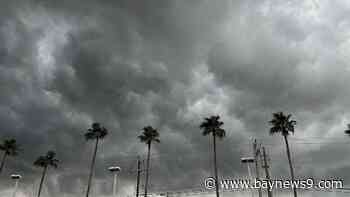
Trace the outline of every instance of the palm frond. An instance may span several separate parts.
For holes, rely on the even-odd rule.
[[[220,116],[216,115],[217,116],[212,116],[204,118],[204,121],[199,125],[200,129],[202,129],[202,135],[205,136],[211,134],[212,134],[220,138],[226,137],[225,136],[225,130],[221,128],[224,124],[224,122],[220,121]]]
[[[46,167],[51,166],[57,169],[59,160],[54,157],[56,157],[56,153],[54,151],[50,150],[43,156],[39,156],[34,162],[34,166],[41,167]]]
[[[101,126],[100,123],[96,123],[96,122],[91,125],[91,126],[84,135],[85,139],[88,140],[92,140],[97,138],[101,139],[107,136],[108,134],[108,130],[104,127]]]
[[[291,120],[292,115],[290,114],[285,115],[283,112],[276,112],[278,113],[273,113],[273,117],[272,120],[269,121],[270,126],[271,124],[270,132],[268,132],[272,135],[276,133],[280,133],[283,135],[289,135],[290,133],[294,133],[295,126],[297,122],[295,120]]]
[[[4,151],[6,155],[14,156],[18,155],[19,151],[21,150],[17,143],[15,139],[5,139],[1,145],[0,146],[0,150]]]
[[[44,156],[39,156],[34,162],[34,166],[41,167],[45,167],[46,165],[46,157]]]
[[[205,136],[210,134],[211,133],[211,129],[210,129],[207,127],[203,127],[203,130],[202,135]]]
[[[49,165],[54,167],[55,168],[59,167],[58,166],[59,160],[57,159],[52,159],[49,164]]]
[[[344,131],[344,133],[350,136],[350,124],[347,124],[347,130]],[[0,149],[1,151],[1,146]]]
[[[88,140],[96,139],[96,134],[94,132],[90,131],[88,131],[88,132],[84,134],[85,139]]]
[[[224,129],[219,128],[215,130],[215,135],[220,139],[224,138],[226,135],[226,133]]]
[[[102,139],[108,135],[108,130],[106,128],[102,127],[100,131],[99,130],[99,134],[98,137]]]
[[[158,142],[159,144],[160,140],[159,137],[159,133],[156,129],[151,126],[147,126],[142,129],[142,134],[137,137],[139,138],[141,142],[148,144],[154,142]]]
[[[350,136],[350,130],[345,130],[344,133]]]
[[[270,129],[270,133],[269,131],[270,135],[272,135],[279,132],[280,130],[280,128],[278,127],[271,127]]]
[[[141,142],[146,142],[147,138],[147,137],[143,135],[139,135],[138,138],[139,138]]]

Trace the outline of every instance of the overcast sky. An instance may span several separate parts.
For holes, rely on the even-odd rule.
[[[272,178],[289,178],[289,171],[284,142],[280,135],[270,137],[268,124],[273,112],[282,111],[292,114],[297,123],[295,134],[289,137],[296,178],[311,177],[322,179],[333,178],[344,179],[345,186],[350,186],[350,140],[343,132],[350,119],[350,55],[350,2],[346,0],[217,0],[40,0],[1,0],[0,12],[0,138],[16,138],[23,150],[18,157],[9,158],[0,179],[0,196],[11,196],[13,183],[9,178],[10,173],[19,173],[23,175],[18,197],[30,197],[37,188],[42,170],[32,166],[34,159],[50,150],[55,150],[61,162],[58,169],[49,169],[43,192],[44,197],[74,197],[83,196],[87,181],[89,164],[92,156],[93,143],[85,141],[83,134],[93,121],[99,122],[109,130],[109,134],[99,147],[92,196],[100,197],[111,195],[111,174],[105,170],[110,165],[121,165],[119,192],[121,196],[134,195],[136,178],[135,172],[137,155],[144,159],[147,149],[136,137],[144,126],[151,125],[159,130],[161,142],[152,147],[150,192],[169,191],[203,187],[203,178],[213,175],[212,144],[208,137],[202,137],[198,126],[204,117],[219,114],[224,122],[227,137],[218,142],[218,156],[219,176],[225,178],[241,178],[247,176],[246,166],[240,164],[240,157],[252,155],[251,141],[255,138],[265,145],[269,153]],[[302,196],[343,196],[347,194],[306,191]],[[236,193],[226,196],[249,196],[248,192]],[[282,193],[288,197],[292,193],[288,190]]]

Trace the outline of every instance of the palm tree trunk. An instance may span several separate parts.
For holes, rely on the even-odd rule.
[[[294,186],[295,176],[294,178],[294,173],[292,164],[290,151],[289,146],[287,135],[283,135],[284,137],[285,142],[286,146],[286,150],[289,164],[291,176],[291,179]],[[293,187],[293,189],[294,197],[297,197],[297,194],[296,187]]]
[[[147,162],[146,166],[147,170],[146,173],[145,186],[145,190],[144,197],[147,197],[148,181],[149,177],[149,173],[150,159],[150,158],[151,142],[148,143],[148,147]]]
[[[219,184],[218,175],[217,165],[216,150],[216,139],[215,132],[213,132],[213,148],[214,152],[213,150],[214,156],[214,164],[215,180],[216,196],[217,197],[219,197],[219,186],[218,182]]]
[[[89,197],[89,194],[91,185],[93,172],[95,164],[96,156],[98,147],[98,143],[99,139],[97,137],[96,140],[94,152],[90,168],[90,172],[89,176],[87,189],[86,193],[86,197]]]
[[[3,170],[4,166],[7,154],[5,153],[7,152],[4,152],[3,157],[1,163],[0,170],[0,174]]]
[[[37,197],[40,197],[41,192],[42,188],[42,187],[46,173],[47,169],[47,166],[45,166],[43,170],[43,171],[40,183]]]

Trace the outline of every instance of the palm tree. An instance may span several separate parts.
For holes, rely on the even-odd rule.
[[[295,120],[291,120],[291,114],[286,115],[282,112],[276,112],[278,113],[273,113],[273,119],[268,122],[273,126],[270,129],[270,134],[272,135],[276,133],[281,133],[284,139],[286,146],[286,151],[288,159],[290,170],[292,182],[295,180],[291,157],[288,140],[288,137],[290,133],[294,133],[294,126],[296,125],[296,121]],[[294,197],[297,197],[297,192],[295,187],[293,187]]]
[[[95,140],[95,147],[92,160],[91,162],[90,171],[88,182],[87,192],[86,193],[86,197],[90,196],[89,195],[92,179],[94,167],[95,165],[96,156],[97,152],[99,139],[103,139],[108,133],[107,129],[101,126],[100,123],[93,123],[92,125],[84,135],[86,140]]]
[[[224,123],[218,119],[220,119],[220,116],[211,116],[209,117],[204,119],[204,120],[200,125],[200,129],[202,129],[203,130],[202,135],[205,136],[212,134],[213,140],[214,165],[215,175],[215,183],[216,193],[216,197],[219,197],[219,193],[218,174],[217,166],[216,149],[216,138],[217,138],[221,139],[225,137],[226,133],[224,129],[221,128],[221,127]]]
[[[0,167],[0,173],[2,172],[5,164],[5,159],[6,161],[7,156],[14,156],[18,155],[19,149],[20,151],[18,144],[17,144],[15,139],[7,139],[3,140],[2,144],[0,144],[0,151],[4,151]]]
[[[35,166],[43,168],[42,176],[41,179],[39,187],[39,189],[37,197],[40,197],[41,192],[43,183],[44,181],[45,176],[49,167],[51,166],[57,169],[59,160],[54,157],[56,157],[56,153],[53,151],[48,151],[45,156],[40,156],[35,160],[34,165]]]
[[[151,146],[152,142],[156,142],[158,143],[160,142],[159,138],[159,134],[158,131],[151,126],[147,126],[142,129],[143,130],[142,134],[138,136],[138,137],[142,143],[145,143],[148,147],[147,161],[146,168],[147,168],[145,182],[145,191],[144,196],[147,197],[148,181],[149,175],[150,157]]]

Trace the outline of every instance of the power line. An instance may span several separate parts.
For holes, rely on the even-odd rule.
[[[350,144],[350,137],[349,140],[344,140],[344,138],[337,138],[320,140],[321,136],[320,138],[316,137],[309,137],[303,138],[289,137],[288,139],[290,140],[291,144],[310,145],[316,144],[314,145],[325,144],[329,145],[332,144]],[[116,160],[116,161],[121,162],[127,161],[136,160],[138,153],[128,153],[130,154],[126,154],[115,156]],[[246,139],[248,140],[242,140],[248,143],[245,143],[231,144],[230,147],[235,148],[239,147],[240,148],[245,148],[250,146],[250,140]],[[170,153],[158,153],[154,154],[149,155],[151,158],[168,157],[174,157],[174,154]],[[274,143],[269,142],[271,143],[264,143],[264,145],[270,146],[274,146],[280,144],[284,144],[281,142],[272,142]],[[193,155],[199,157],[201,156],[188,152],[189,153],[183,153],[182,151],[181,155],[187,154],[189,155]],[[147,157],[144,155],[142,155],[142,157]],[[266,140],[260,140],[263,142]],[[309,140],[312,139],[314,140]]]

